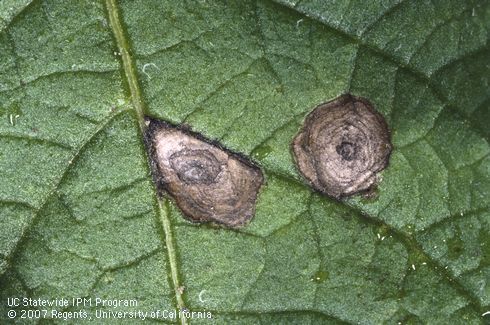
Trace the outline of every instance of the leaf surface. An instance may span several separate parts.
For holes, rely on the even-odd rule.
[[[0,2],[0,227],[0,300],[10,297],[137,299],[139,311],[171,310],[185,307],[192,311],[212,311],[215,323],[485,323],[490,305],[490,250],[489,61],[490,3],[486,1],[276,1],[94,1],[5,1]],[[143,114],[175,123],[186,123],[199,133],[257,161],[267,180],[259,195],[255,217],[249,226],[237,231],[186,222],[172,201],[158,199],[153,186],[142,139]],[[368,98],[387,119],[395,148],[374,200],[355,197],[340,203],[314,193],[296,171],[289,147],[303,120],[315,106],[347,92]],[[115,310],[110,307],[86,306],[93,318],[96,310]],[[200,319],[180,319],[182,323],[208,322]],[[8,306],[0,305],[1,319],[5,319]]]

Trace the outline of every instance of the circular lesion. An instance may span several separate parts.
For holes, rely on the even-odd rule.
[[[376,174],[387,166],[391,150],[390,135],[387,125],[383,118],[366,99],[349,95],[343,95],[337,99],[318,106],[308,115],[302,128],[294,140],[292,146],[294,157],[300,172],[312,185],[316,189],[335,198],[342,198],[371,188],[377,181]]]
[[[356,144],[346,141],[342,141],[341,143],[336,146],[336,152],[340,155],[342,159],[347,161],[351,161],[356,158],[357,152],[358,150]]]

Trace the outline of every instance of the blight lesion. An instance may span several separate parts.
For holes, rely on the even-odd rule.
[[[295,161],[300,172],[310,183],[317,190],[327,195],[338,199],[371,189],[378,181],[377,173],[387,167],[392,147],[388,127],[382,115],[378,113],[367,99],[347,94],[329,102],[317,106],[307,117],[302,128],[293,140],[292,149]]]
[[[161,193],[166,193],[172,197],[187,219],[194,222],[210,222],[230,227],[240,227],[245,225],[253,218],[258,192],[263,182],[263,176],[261,170],[247,159],[224,148],[218,144],[209,141],[200,135],[182,127],[171,125],[165,122],[148,119],[147,124],[146,142],[150,153],[152,168],[157,186]]]

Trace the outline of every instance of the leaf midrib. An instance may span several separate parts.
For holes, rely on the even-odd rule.
[[[106,0],[106,8],[109,21],[109,25],[114,35],[115,41],[119,50],[119,54],[121,58],[122,69],[129,89],[132,105],[136,113],[141,135],[145,133],[146,128],[145,121],[145,105],[141,96],[141,92],[136,71],[135,64],[130,54],[130,47],[128,39],[119,14],[119,10],[117,6],[116,0]],[[157,209],[158,219],[160,224],[158,225],[163,231],[165,238],[162,238],[162,246],[166,248],[167,257],[170,268],[170,276],[176,299],[178,309],[183,310],[185,305],[181,291],[181,285],[179,279],[179,274],[176,250],[176,243],[173,237],[173,232],[169,215],[169,209],[165,208],[165,199],[158,197],[155,187],[154,190],[155,196],[158,202]],[[182,325],[188,324],[187,320],[183,315],[180,319]]]

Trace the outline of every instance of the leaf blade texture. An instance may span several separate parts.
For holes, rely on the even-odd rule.
[[[187,2],[165,1],[5,1],[0,2],[0,172],[0,295],[3,302],[9,296],[46,297],[93,297],[139,299],[142,310],[186,308],[212,311],[216,323],[277,323],[297,321],[304,323],[485,323],[490,304],[490,235],[489,87],[489,55],[490,5],[488,1],[433,1],[293,1]],[[263,170],[267,182],[259,195],[254,220],[239,232],[187,223],[173,202],[157,200],[142,140],[142,113],[177,124],[186,123],[195,131],[255,160]],[[375,199],[353,198],[339,203],[312,192],[295,168],[289,147],[304,118],[315,106],[345,93],[368,98],[390,125],[394,150]],[[0,305],[2,318],[8,307]]]

